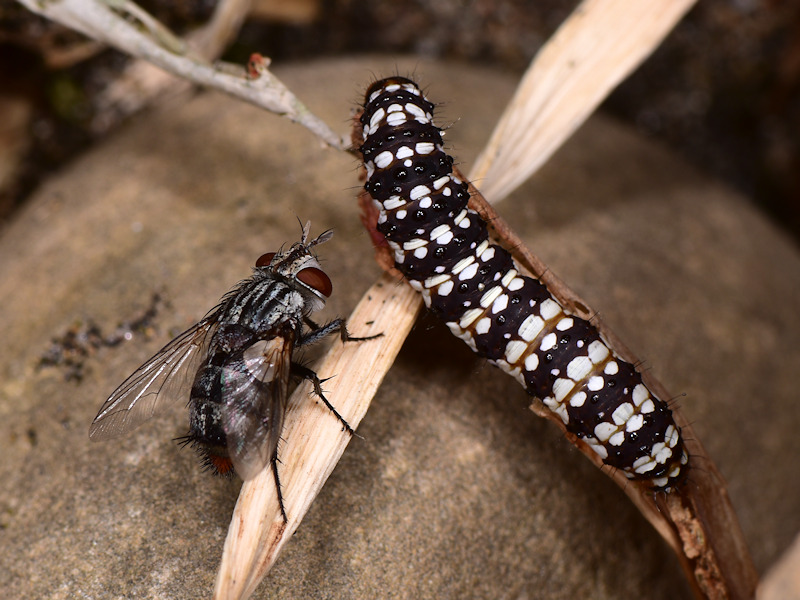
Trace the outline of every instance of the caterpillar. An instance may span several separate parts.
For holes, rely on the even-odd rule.
[[[395,265],[413,288],[421,293],[427,307],[475,352],[519,381],[529,394],[536,397],[562,420],[567,430],[581,439],[608,465],[656,490],[670,491],[679,483],[688,467],[688,454],[668,404],[647,388],[635,366],[619,357],[592,323],[566,310],[539,279],[522,273],[509,252],[490,241],[486,221],[468,206],[470,196],[468,184],[453,172],[453,158],[444,151],[441,130],[433,124],[434,106],[413,81],[400,76],[374,82],[367,90],[361,119],[361,153],[366,173],[365,188],[379,214],[376,227],[393,252]]]

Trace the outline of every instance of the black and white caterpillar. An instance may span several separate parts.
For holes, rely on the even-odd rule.
[[[658,490],[671,490],[683,475],[689,458],[669,407],[646,387],[635,367],[617,356],[591,322],[568,313],[540,280],[522,274],[508,251],[490,242],[485,221],[467,205],[470,197],[467,183],[453,173],[453,159],[443,150],[441,130],[432,123],[434,105],[426,99],[415,82],[399,76],[374,82],[368,89],[361,121],[363,132],[361,151],[367,175],[365,187],[379,213],[377,228],[394,252],[395,266],[422,295],[427,306],[476,352],[518,380],[533,395],[562,419],[568,430],[586,442],[604,463]]]

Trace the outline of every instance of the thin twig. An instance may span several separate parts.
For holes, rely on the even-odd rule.
[[[156,100],[179,95],[191,89],[192,81],[171,74],[145,60],[136,60],[127,65],[121,73],[102,90],[95,99],[96,111],[92,118],[91,127],[94,132],[99,133],[104,132],[120,121]],[[220,0],[216,7],[212,16],[205,25],[189,33],[185,38],[187,47],[207,62],[217,59],[227,46],[236,36],[250,8],[250,0]]]
[[[99,0],[58,0],[43,2],[32,0],[18,0],[32,11],[72,28],[92,38],[106,43],[133,56],[147,60],[167,71],[196,83],[222,91],[285,117],[309,129],[325,143],[337,149],[344,149],[345,141],[317,117],[274,76],[264,68],[256,79],[246,78],[242,68],[230,67],[221,69],[211,65],[198,56],[176,37],[159,28],[158,39],[149,34],[148,29],[140,28],[129,22],[108,4]],[[142,23],[141,13],[136,11],[137,22]],[[128,3],[120,5],[124,9],[130,8]],[[232,69],[242,74],[231,74]]]

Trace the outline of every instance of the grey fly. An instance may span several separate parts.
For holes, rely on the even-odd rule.
[[[179,440],[195,446],[209,470],[224,475],[237,474],[244,479],[251,479],[270,463],[276,483],[282,516],[286,520],[277,465],[277,451],[287,405],[288,389],[291,377],[311,380],[316,393],[349,433],[353,429],[323,395],[319,378],[313,370],[293,361],[293,349],[311,344],[337,331],[343,341],[359,341],[372,338],[354,338],[349,336],[343,319],[336,319],[323,326],[316,325],[308,316],[323,307],[332,290],[332,284],[312,251],[313,247],[330,239],[332,232],[328,231],[308,242],[309,222],[303,229],[302,240],[286,251],[265,254],[258,259],[251,277],[239,283],[200,321],[174,339],[124,381],[106,400],[90,427],[89,438],[95,441],[116,437],[130,432],[170,403],[185,397],[190,375],[194,374],[188,401],[190,420],[189,433]]]

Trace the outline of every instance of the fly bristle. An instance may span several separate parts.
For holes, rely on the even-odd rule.
[[[232,462],[229,456],[224,456],[215,452],[212,447],[198,439],[195,435],[190,432],[186,435],[174,439],[182,449],[189,445],[199,457],[202,471],[217,476],[228,478],[232,478],[235,474],[235,470]]]

